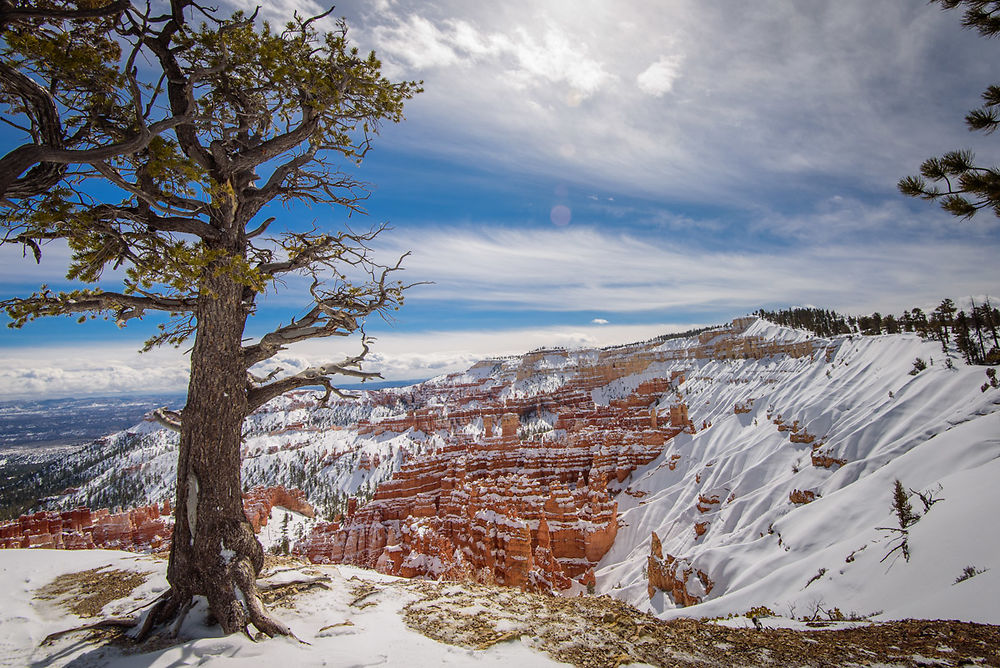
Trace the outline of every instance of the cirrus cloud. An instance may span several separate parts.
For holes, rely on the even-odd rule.
[[[674,82],[680,75],[681,58],[675,56],[662,56],[636,76],[636,82],[640,90],[655,97],[660,97],[673,90]]]

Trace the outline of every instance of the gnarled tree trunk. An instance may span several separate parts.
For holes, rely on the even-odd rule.
[[[241,358],[241,341],[246,315],[241,298],[244,287],[224,272],[215,275],[210,267],[202,278],[197,316],[198,326],[192,354],[188,397],[181,426],[176,489],[175,521],[167,576],[171,588],[168,597],[156,614],[157,622],[182,621],[197,594],[206,597],[211,613],[226,633],[245,631],[250,623],[270,636],[289,633],[286,627],[268,617],[257,594],[256,579],[263,566],[263,551],[243,510],[240,468],[241,429],[247,409],[246,373]]]

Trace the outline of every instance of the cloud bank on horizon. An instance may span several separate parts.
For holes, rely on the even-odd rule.
[[[921,3],[811,2],[758,5],[674,0],[662,3],[574,1],[483,3],[405,0],[344,0],[334,13],[347,18],[350,38],[363,49],[375,49],[389,77],[424,80],[425,92],[409,103],[404,124],[384,128],[359,176],[373,184],[369,222],[389,221],[393,227],[377,244],[388,260],[409,250],[406,279],[433,283],[415,288],[393,323],[369,322],[368,331],[378,337],[370,365],[388,378],[423,378],[459,369],[481,357],[555,344],[602,345],[651,336],[668,328],[718,322],[759,308],[809,303],[849,312],[889,311],[987,292],[1000,280],[996,261],[1000,223],[988,214],[961,223],[929,204],[905,199],[894,190],[897,178],[915,172],[924,158],[957,148],[974,146],[981,162],[1000,162],[993,139],[968,134],[961,120],[990,83],[999,45],[960,28],[960,15]],[[0,396],[96,393],[89,390],[183,389],[186,373],[182,350],[134,356],[145,329],[38,322],[0,337]],[[39,268],[12,248],[0,248],[0,285],[5,296],[28,293],[43,282],[59,288],[67,252],[52,245]],[[294,279],[268,298],[249,334],[258,336],[303,307]],[[297,208],[268,211],[289,224],[343,225],[340,212]],[[281,0],[260,10],[271,21],[327,9],[312,0]],[[284,360],[290,366],[323,361],[343,344],[317,342]],[[229,8],[256,8],[249,0],[226,0]]]

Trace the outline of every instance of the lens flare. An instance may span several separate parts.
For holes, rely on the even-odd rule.
[[[550,216],[551,221],[554,225],[562,227],[568,225],[572,216],[570,208],[564,205],[556,205],[551,209]]]

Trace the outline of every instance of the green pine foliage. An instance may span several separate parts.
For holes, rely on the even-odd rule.
[[[960,218],[969,219],[982,209],[989,209],[1000,218],[1000,171],[995,167],[987,167],[977,164],[974,153],[969,150],[955,150],[923,161],[919,175],[904,176],[897,184],[899,190],[905,195],[930,201],[937,201],[945,211]],[[962,26],[978,31],[982,37],[991,38],[1000,35],[1000,3],[986,0],[930,0],[939,4],[946,10],[961,8],[963,12]],[[1000,86],[990,85],[982,94],[983,106],[968,113],[964,119],[970,131],[992,134],[1000,124]]]
[[[913,509],[909,499],[909,494],[899,479],[895,479],[892,498],[892,509],[897,518],[900,529],[906,529],[913,525],[920,517]]]
[[[767,320],[783,326],[809,330],[819,336],[827,337],[842,334],[852,333],[853,329],[845,316],[829,309],[804,308],[792,308],[775,311],[758,310],[756,315]]]
[[[941,343],[943,353],[956,350],[968,364],[1000,365],[1000,310],[987,299],[980,303],[970,298],[968,310],[959,308],[953,299],[946,298],[928,315],[919,307],[904,310],[897,315],[876,312],[869,315],[846,316],[832,310],[816,308],[792,308],[772,311],[761,309],[754,314],[778,325],[808,330],[818,336],[827,337],[843,334],[875,335],[913,332]]]

